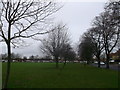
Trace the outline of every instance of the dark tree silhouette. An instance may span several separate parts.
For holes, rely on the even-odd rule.
[[[62,49],[64,45],[69,42],[69,40],[66,26],[61,24],[60,24],[55,27],[53,32],[49,33],[47,38],[44,39],[40,42],[42,43],[40,47],[43,53],[47,54],[49,56],[53,56],[56,63],[56,68],[60,67],[58,66],[59,60],[61,53],[61,47]]]
[[[61,55],[60,55],[64,60],[65,61],[64,64],[63,69],[66,64],[67,59],[68,61],[72,61],[75,60],[76,56],[76,54],[70,44],[71,43],[66,43],[68,44],[63,44],[62,48],[61,49]]]
[[[109,64],[110,56],[109,56],[112,51],[116,46],[120,37],[120,25],[119,21],[120,21],[118,18],[120,15],[120,1],[116,2],[112,2],[108,3],[109,4],[105,7],[105,11],[98,16],[94,22],[94,26],[96,26],[100,29],[97,30],[101,31],[102,36],[103,40],[104,47],[106,56],[107,60],[106,58],[106,68],[109,68]]]
[[[94,51],[94,45],[91,38],[86,36],[86,33],[85,33],[82,38],[82,40],[79,45],[79,49],[78,53],[79,51],[79,56],[81,60],[86,61],[87,61],[87,64],[89,64],[93,57]]]
[[[102,35],[102,31],[98,28],[100,27],[94,27],[90,28],[87,32],[87,37],[91,38],[92,42],[94,46],[94,55],[96,56],[98,63],[98,67],[100,67],[100,60],[101,62],[100,56],[104,50],[103,40]]]

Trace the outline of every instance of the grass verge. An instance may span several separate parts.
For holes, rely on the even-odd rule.
[[[68,63],[65,67],[64,69],[56,69],[55,67],[55,63],[12,63],[10,78],[8,87],[11,88],[118,88],[118,72],[116,71],[106,69],[98,68],[91,66],[88,65],[84,66],[83,64],[75,63]],[[6,63],[3,63],[3,82],[5,78]],[[60,64],[61,68],[63,64]]]

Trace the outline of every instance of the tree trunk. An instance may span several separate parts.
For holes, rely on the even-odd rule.
[[[87,64],[91,63],[89,62],[91,61],[87,60]]]
[[[66,58],[63,66],[63,68],[64,68],[66,64]]]
[[[11,60],[11,39],[10,41],[11,33],[11,23],[9,23],[8,30],[8,41],[6,42],[8,51],[8,59],[6,72],[6,76],[3,88],[7,88],[8,84],[8,82],[10,74]]]
[[[109,62],[110,58],[108,53],[107,55],[106,64],[106,68],[109,69]]]
[[[56,63],[56,68],[59,68],[58,62],[59,64],[58,59],[58,57],[55,57]]]
[[[66,64],[66,60],[65,58],[64,67]]]
[[[98,66],[100,69],[100,57],[98,55]]]
[[[10,72],[11,60],[11,48],[10,43],[9,41],[7,45],[8,51],[8,59],[6,72],[6,76],[3,88],[7,88],[8,84],[9,76],[10,76]]]

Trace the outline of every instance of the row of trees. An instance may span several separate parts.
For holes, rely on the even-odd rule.
[[[13,60],[17,60],[21,59],[21,55],[19,54],[11,53],[11,59]],[[0,54],[0,57],[4,60],[8,60],[8,55],[6,54]]]
[[[44,60],[49,60],[53,59],[49,56],[40,57],[39,55],[32,55],[28,57],[26,56],[21,56],[23,55],[16,53],[18,54],[14,53],[11,53],[11,59],[14,60],[22,62],[23,61],[29,60],[33,61]],[[5,54],[0,54],[0,58],[3,60],[8,60],[8,56],[5,52]]]
[[[80,57],[83,59],[87,59],[89,61],[94,56],[92,55],[96,56],[98,63],[98,67],[100,67],[100,63],[101,59],[100,57],[102,53],[105,53],[106,57],[106,68],[109,68],[110,54],[115,48],[118,48],[119,50],[120,42],[119,44],[120,40],[120,1],[112,1],[114,2],[107,3],[104,9],[104,13],[103,11],[99,16],[96,16],[92,24],[92,28],[88,29],[88,31],[84,33],[83,38],[82,36],[82,40],[79,46]]]

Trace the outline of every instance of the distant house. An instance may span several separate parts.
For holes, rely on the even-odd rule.
[[[110,58],[114,60],[120,60],[120,49],[114,53],[112,53],[110,54]]]

